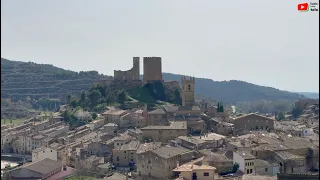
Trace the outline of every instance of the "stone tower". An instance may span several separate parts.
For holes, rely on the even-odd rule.
[[[140,78],[140,58],[138,57],[133,57],[133,68],[131,69],[135,70],[133,72],[134,76],[134,80],[139,80]]]
[[[195,99],[194,95],[195,81],[194,77],[190,77],[182,76],[181,79],[181,86],[182,86],[181,90],[182,106],[191,106],[195,105]]]
[[[143,60],[143,71],[144,69],[143,76],[143,80],[147,82],[152,81],[162,81],[162,70],[161,57],[144,57]]]

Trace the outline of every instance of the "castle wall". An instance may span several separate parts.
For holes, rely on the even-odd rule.
[[[162,68],[161,57],[144,57],[143,60],[144,68],[143,80],[146,81],[162,81]]]
[[[140,80],[140,68],[139,57],[133,57],[133,66],[130,70],[124,71],[118,70],[114,70],[114,80]]]

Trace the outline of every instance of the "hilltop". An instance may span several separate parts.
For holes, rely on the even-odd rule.
[[[26,97],[35,98],[46,97],[64,100],[68,93],[79,93],[84,90],[89,90],[93,83],[101,80],[112,79],[112,77],[100,74],[96,71],[78,72],[67,70],[46,64],[38,64],[31,62],[25,62],[13,61],[2,58],[1,61],[1,97],[4,98],[11,97],[12,100],[25,100]],[[247,102],[263,100],[270,101],[276,101],[280,100],[293,101],[302,97],[300,94],[280,90],[275,88],[256,85],[247,82],[235,80],[227,81],[215,81],[210,79],[200,78],[196,78],[196,93],[206,97],[228,103]],[[180,82],[181,75],[168,73],[163,73],[163,77],[165,81],[170,80],[175,80]]]

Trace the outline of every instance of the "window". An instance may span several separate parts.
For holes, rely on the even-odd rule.
[[[268,126],[266,126],[266,129],[268,129]]]
[[[268,168],[265,168],[265,172],[269,171],[268,170]]]
[[[250,169],[250,173],[252,173],[252,169]]]
[[[191,85],[188,85],[188,89],[190,92],[191,88]]]
[[[258,130],[258,126],[256,126],[256,130]]]
[[[247,169],[247,174],[249,174],[249,169]]]
[[[208,172],[204,172],[203,175],[204,176],[209,176],[209,173]]]
[[[51,151],[52,153],[52,150]]]
[[[252,162],[252,165],[254,165],[254,162]]]

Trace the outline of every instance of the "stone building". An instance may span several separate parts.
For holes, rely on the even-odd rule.
[[[154,141],[165,143],[168,143],[169,141],[174,139],[179,136],[186,136],[187,134],[187,127],[186,122],[176,122],[174,121],[169,123],[171,124],[167,126],[147,126],[143,128],[141,128],[143,138],[147,140],[150,139]]]
[[[194,77],[190,77],[182,76],[181,79],[181,86],[182,86],[181,90],[182,106],[193,106],[195,103],[194,90],[195,92],[195,81]]]
[[[118,70],[114,70],[114,80],[140,80],[140,66],[139,57],[133,57],[133,66],[130,70],[124,71]]]
[[[139,141],[131,141],[130,143],[126,144],[123,145],[117,148],[113,149],[113,162],[116,167],[133,167],[136,162],[136,152],[139,146]]]
[[[137,154],[137,171],[139,176],[145,176],[150,177],[147,179],[163,179],[170,178],[174,175],[173,174],[172,170],[177,167],[179,167],[179,163],[177,162],[183,163],[188,162],[193,159],[195,154],[192,150],[186,149],[181,147],[163,146],[163,147],[153,150],[140,153]]]
[[[150,81],[163,81],[162,76],[162,68],[161,57],[144,57],[143,60],[143,70],[144,68],[143,76],[143,80],[147,82]]]
[[[274,127],[275,121],[276,120],[266,117],[256,114],[253,113],[245,115],[235,118],[233,123],[234,125],[234,134],[236,135],[241,134],[245,134],[246,132],[253,131],[265,131],[272,132],[274,131]]]

